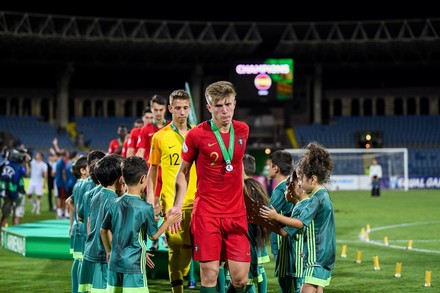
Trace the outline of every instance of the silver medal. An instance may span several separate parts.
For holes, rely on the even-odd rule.
[[[233,170],[233,166],[228,164],[227,166],[226,164],[226,171],[231,172]]]

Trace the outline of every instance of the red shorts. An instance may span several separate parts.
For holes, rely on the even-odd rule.
[[[67,199],[66,194],[65,187],[57,187],[57,197],[63,200],[66,199]]]
[[[248,236],[248,224],[246,215],[238,217],[223,218],[211,217],[206,217],[198,215],[193,215],[191,223],[191,232],[193,236],[193,259],[199,261],[230,260],[244,262],[250,262],[250,244]]]

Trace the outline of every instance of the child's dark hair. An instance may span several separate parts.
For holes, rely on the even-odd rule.
[[[298,176],[295,167],[287,178],[286,181],[286,186],[289,187],[289,185],[293,184],[294,188],[297,184],[298,180]]]
[[[113,185],[122,175],[121,164],[123,160],[122,156],[116,154],[112,154],[104,157],[97,162],[94,169],[94,173],[97,179],[101,185],[105,187]]]
[[[256,171],[256,167],[255,158],[252,156],[248,154],[244,154],[243,159],[244,171],[246,175],[246,176],[250,177],[254,176]]]
[[[77,158],[77,159],[72,165],[71,170],[76,179],[80,179],[81,177],[81,169],[85,169],[87,166],[87,157],[83,155]]]
[[[133,186],[137,184],[143,175],[147,175],[148,170],[147,165],[143,158],[137,157],[138,156],[134,156],[127,158],[123,161],[122,166],[122,175],[126,184],[129,186]]]
[[[311,142],[306,146],[307,150],[304,154],[300,161],[298,165],[299,172],[304,175],[308,178],[310,178],[314,175],[316,176],[319,183],[322,184],[326,183],[330,181],[330,176],[332,172],[333,168],[333,161],[328,151],[323,146],[316,142]]]
[[[89,175],[92,180],[96,185],[100,184],[100,183],[96,177],[95,174],[95,167],[99,159],[94,159],[89,165],[88,163],[89,169]]]
[[[270,200],[266,190],[261,183],[256,180],[252,178],[248,178],[244,180],[244,191],[245,195],[252,199],[253,201],[258,202],[260,206],[268,206]],[[269,231],[261,225],[256,225],[256,239],[258,248],[264,247],[269,240]]]
[[[93,150],[89,152],[87,156],[87,164],[89,167],[96,158],[98,160],[102,158],[106,155],[103,151],[98,150]]]
[[[292,170],[293,166],[292,167],[293,162],[293,158],[290,152],[283,150],[278,150],[274,152],[268,157],[272,160],[272,165],[276,165],[279,169],[281,174],[286,176],[290,174]]]

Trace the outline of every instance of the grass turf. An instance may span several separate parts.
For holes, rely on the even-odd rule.
[[[440,292],[439,278],[440,272],[439,262],[440,256],[440,216],[439,212],[440,198],[438,190],[411,190],[407,192],[382,190],[381,198],[371,198],[368,191],[332,191],[331,196],[335,210],[337,238],[336,262],[330,286],[325,288],[324,292],[400,292]],[[52,292],[56,293],[71,292],[70,272],[72,260],[54,260],[34,258],[27,258],[0,248],[0,270],[2,274],[0,281],[0,291],[4,289],[8,292]],[[44,198],[42,214],[38,216],[30,213],[31,208],[29,202],[26,202],[26,214],[22,222],[32,222],[55,218],[55,213],[48,211],[46,197]],[[268,277],[268,293],[279,292],[279,287],[273,274],[275,262],[271,261],[265,267]],[[169,282],[165,279],[149,279],[150,292],[169,292]],[[369,243],[360,237],[361,230],[370,224]],[[426,271],[432,271],[431,288],[424,288]],[[394,278],[396,262],[402,262],[401,278]],[[373,259],[375,255],[379,257],[380,270],[374,270]],[[340,257],[342,245],[347,245],[347,258]],[[355,262],[358,250],[362,251],[361,264]],[[389,246],[383,246],[384,236],[389,238]],[[407,250],[408,240],[412,240],[412,250]]]

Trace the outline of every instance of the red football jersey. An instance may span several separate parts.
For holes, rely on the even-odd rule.
[[[111,154],[115,153],[120,154],[121,154],[121,150],[120,148],[122,145],[122,141],[119,139],[114,139],[110,141],[109,146],[108,153]],[[119,153],[118,151],[119,149]]]
[[[197,192],[193,210],[194,214],[205,216],[211,216],[230,217],[241,216],[246,214],[243,191],[243,164],[242,160],[245,153],[249,132],[249,128],[247,124],[239,121],[233,120],[234,134],[234,151],[232,161],[233,170],[229,172],[226,169],[226,164],[220,148],[209,121],[203,122],[188,132],[182,150],[182,159],[187,162],[191,162],[195,161],[197,173]],[[225,145],[228,150],[229,146],[230,133],[221,133]]]
[[[128,146],[128,144],[129,138],[125,139],[127,140],[124,140],[122,148],[121,156],[124,157],[126,157]]]
[[[127,144],[127,151],[129,147],[130,148],[134,148],[134,154],[136,154],[137,150],[136,146],[140,132],[141,132],[141,128],[133,128],[130,133],[130,135]]]
[[[153,135],[159,130],[161,129],[156,126],[154,122],[149,124],[142,127],[136,144],[136,151],[140,148],[144,148],[145,150],[144,155],[144,159],[148,162],[149,157],[150,153],[151,143]],[[164,126],[169,124],[172,121],[166,121],[166,122]]]

